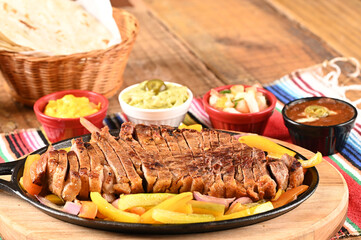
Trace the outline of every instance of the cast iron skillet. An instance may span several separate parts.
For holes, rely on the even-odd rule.
[[[90,220],[78,217],[43,205],[32,196],[23,191],[19,184],[20,177],[22,176],[25,159],[21,159],[17,161],[0,164],[0,175],[11,175],[11,181],[0,179],[0,189],[4,190],[19,197],[28,202],[47,214],[58,219],[71,223],[87,227],[111,231],[138,234],[174,234],[197,233],[223,230],[245,226],[257,223],[271,219],[286,213],[295,208],[307,199],[314,193],[319,181],[319,176],[315,167],[311,168],[306,172],[304,183],[310,187],[294,201],[276,209],[259,214],[241,218],[228,220],[203,223],[185,224],[153,224],[127,223],[99,220]],[[65,148],[71,146],[71,139],[69,139],[53,144],[55,149]],[[40,154],[45,153],[47,146],[34,152],[33,154]],[[90,141],[90,134],[81,136],[85,142]],[[115,136],[119,134],[119,130],[110,130],[111,134]],[[295,155],[299,158],[305,159],[301,154]]]

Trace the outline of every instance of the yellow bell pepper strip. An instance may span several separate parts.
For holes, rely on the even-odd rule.
[[[182,123],[181,123],[179,127],[177,128],[182,129],[193,129],[198,131],[199,132],[203,131],[202,130],[202,125],[198,124],[186,125]]]
[[[275,158],[279,158],[284,154],[286,153],[291,156],[295,156],[297,154],[296,153],[286,148],[281,146],[274,142],[264,137],[257,135],[244,135],[246,136],[241,136],[238,140],[240,141],[239,142],[247,144],[248,146],[258,148],[269,153],[267,154]]]
[[[224,214],[225,209],[225,205],[223,204],[209,203],[211,202],[198,201],[192,200],[189,202],[192,207],[193,211],[193,213],[200,214],[210,214],[216,217],[221,216]]]
[[[155,209],[152,214],[152,218],[159,222],[169,224],[179,224],[192,223],[207,222],[214,221],[215,217],[213,215],[207,214],[188,214],[176,212],[171,211],[162,209]]]
[[[165,200],[159,204],[150,209],[141,216],[141,222],[144,223],[157,223],[152,217],[153,213],[155,209],[160,209],[164,210],[173,211],[178,208],[178,206],[182,205],[188,202],[193,199],[193,194],[190,192],[184,192]]]
[[[80,211],[78,215],[80,217],[90,219],[95,219],[96,216],[98,211],[97,209],[97,205],[94,203],[90,201],[80,201],[81,205]]]
[[[135,223],[139,223],[140,219],[140,216],[136,214],[123,211],[120,210],[116,208],[109,203],[97,192],[91,192],[90,195],[92,202],[96,204],[98,208],[98,211],[107,218],[109,218],[113,220],[113,221],[124,222]]]
[[[310,168],[315,166],[322,162],[323,158],[322,159],[322,154],[319,152],[317,152],[314,156],[307,160],[298,160],[301,164],[303,168]]]
[[[63,199],[54,194],[49,194],[45,196],[45,200],[46,199],[55,204],[60,205],[64,205],[65,203]]]
[[[248,208],[247,206],[238,202],[233,204],[232,204],[225,214],[230,214],[244,210]]]
[[[143,207],[132,207],[128,209],[127,212],[133,213],[139,215],[139,216],[145,213],[146,211],[147,210]]]
[[[308,189],[309,186],[305,185],[301,185],[297,187],[289,190],[282,194],[277,200],[272,202],[273,205],[275,209],[276,208],[280,207],[294,200],[295,198],[296,197],[301,194]]]
[[[32,195],[36,195],[40,193],[43,187],[36,184],[33,183],[30,174],[31,168],[37,167],[36,166],[36,162],[40,160],[40,155],[38,154],[32,154],[34,155],[29,155],[26,160],[25,163],[23,174],[23,186],[26,191],[30,194]]]
[[[143,207],[152,206],[156,205],[173,196],[175,196],[175,194],[167,193],[150,193],[152,194],[146,193],[138,193],[140,194],[136,194],[122,195],[118,200],[118,209],[123,210],[134,207]]]
[[[285,192],[283,189],[279,189],[276,193],[275,196],[271,199],[272,203],[273,201],[277,201],[281,195]]]
[[[193,210],[191,204],[187,203],[186,203],[182,205],[180,205],[173,211],[175,212],[187,214],[192,214],[193,212]]]
[[[239,218],[248,216],[264,212],[274,209],[274,208],[271,202],[268,201],[268,202],[260,204],[257,205],[250,208],[245,209],[231,214],[227,214],[216,218],[217,221],[224,220]]]

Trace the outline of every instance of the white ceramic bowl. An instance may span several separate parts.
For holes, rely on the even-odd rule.
[[[161,125],[167,125],[175,127],[178,127],[180,123],[184,120],[184,118],[191,104],[193,97],[192,92],[187,88],[188,93],[189,97],[182,105],[175,107],[163,109],[145,109],[134,107],[128,104],[122,100],[122,95],[126,92],[140,84],[136,84],[126,88],[122,91],[120,93],[118,97],[119,102],[123,112],[127,116],[128,120],[137,124],[141,124],[139,123],[150,125],[150,124]],[[165,84],[173,84],[177,86],[183,86],[177,83],[169,82],[165,82]]]

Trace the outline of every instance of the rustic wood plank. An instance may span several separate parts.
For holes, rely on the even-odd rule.
[[[266,2],[261,0],[236,0],[220,1],[216,0],[200,1],[195,0],[181,1],[162,1],[144,0],[148,5],[165,24],[190,47],[193,52],[220,78],[227,83],[253,83],[257,82],[268,83],[296,69],[319,63],[336,55],[334,51],[307,30],[300,28],[298,24],[290,21]]]
[[[345,1],[333,0],[323,0],[313,1],[295,0],[291,1],[285,0],[268,0],[270,3],[289,18],[297,22],[305,28],[311,31],[325,41],[336,50],[345,56],[354,56],[361,62],[361,49],[360,45],[361,31],[361,15],[359,14],[361,11],[361,1],[357,0],[349,0]]]
[[[126,234],[103,231],[87,228],[71,224],[58,220],[47,215],[23,200],[0,191],[0,219],[1,217],[0,231],[5,240],[20,239],[48,239],[57,240],[70,238],[73,239],[135,239],[177,239],[181,240],[190,239],[218,240],[221,239],[235,239],[235,237],[258,240],[269,239],[329,239],[336,234],[338,230],[342,225],[345,219],[348,205],[348,190],[347,185],[341,174],[328,162],[324,161],[316,167],[320,176],[319,185],[315,192],[309,199],[293,210],[283,215],[271,220],[248,226],[229,230],[198,234],[174,235],[148,235]],[[314,153],[286,142],[276,141],[293,149],[306,157],[311,157]]]

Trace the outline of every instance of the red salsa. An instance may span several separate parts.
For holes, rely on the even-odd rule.
[[[328,126],[335,125],[346,122],[352,118],[356,114],[353,108],[343,102],[328,98],[319,98],[321,99],[312,100],[299,103],[289,106],[286,112],[287,117],[297,122],[308,125],[317,126]]]

